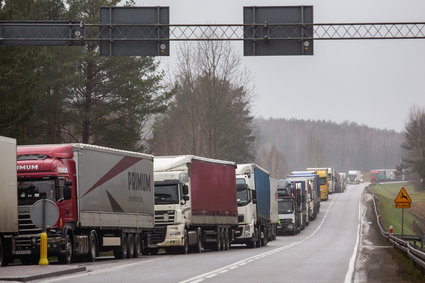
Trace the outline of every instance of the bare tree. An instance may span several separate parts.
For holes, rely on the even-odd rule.
[[[248,161],[253,159],[250,150],[251,123],[252,117],[250,113],[251,91],[247,82],[247,76],[241,72],[241,62],[238,56],[233,52],[229,43],[221,42],[203,41],[193,45],[184,45],[180,50],[177,66],[177,72],[175,84],[175,99],[166,115],[159,117],[153,127],[153,136],[151,140],[151,147],[153,152],[158,155],[165,154],[194,154],[208,157],[239,161]]]
[[[417,174],[420,179],[425,182],[425,108],[415,107],[410,110],[409,119],[406,125],[405,130],[403,134],[404,140],[402,144],[402,148],[406,150],[404,161],[408,167],[412,169],[413,172]]]

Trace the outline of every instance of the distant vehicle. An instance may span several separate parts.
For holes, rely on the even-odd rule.
[[[335,192],[336,180],[335,180],[337,175],[336,171],[331,168],[327,167],[319,167],[317,168],[306,168],[307,171],[320,171],[318,170],[326,171],[326,172],[328,179],[328,193],[331,194]]]
[[[375,184],[380,182],[379,181],[380,171],[378,170],[371,170],[370,173],[370,178],[371,184]]]
[[[373,184],[383,182],[387,182],[396,180],[396,176],[395,174],[396,170],[394,169],[375,169],[370,171],[370,176],[372,185]]]
[[[238,201],[238,215],[239,227],[235,235],[236,237],[233,243],[238,244],[246,244],[248,247],[253,248],[266,245],[270,235],[272,234],[271,205],[270,207],[271,195],[270,181],[269,172],[257,165],[252,163],[250,164],[237,164],[236,177]]]
[[[305,222],[307,226],[310,220],[315,220],[320,210],[320,195],[319,176],[316,174],[310,173],[310,170],[305,173],[298,172],[298,174],[293,174],[288,176],[288,179],[292,182],[297,186],[303,188],[301,191],[301,198],[302,206],[306,206],[305,213],[303,210],[303,215],[305,218]]]
[[[149,249],[150,254],[156,254],[159,248],[165,248],[166,252],[172,252],[176,251],[185,254],[191,249],[197,252],[202,252],[205,248],[220,251],[229,249],[238,225],[238,214],[235,169],[235,163],[227,161],[218,160],[189,155],[179,156],[161,156],[155,157],[154,165],[155,191],[155,232],[152,238],[153,245]]]
[[[15,241],[18,234],[18,221],[17,184],[16,151],[16,140],[11,138],[0,136],[0,196],[0,266],[6,266],[11,261],[13,256],[19,253],[16,247]]]
[[[348,172],[348,184],[360,184],[358,183],[362,182],[362,175],[361,171],[355,170],[351,170],[349,171]]]
[[[278,235],[288,234],[295,235],[301,231],[302,223],[301,215],[299,212],[299,204],[296,203],[295,189],[293,183],[288,179],[278,179],[278,206],[279,220],[277,228]]]
[[[149,242],[151,233],[154,227],[153,161],[153,156],[141,153],[120,150],[85,144],[57,144],[49,145],[17,146],[19,222],[19,237],[16,241],[18,253],[25,256],[24,261],[29,263],[37,261],[40,249],[38,240],[41,229],[33,224],[30,219],[30,207],[40,199],[50,199],[59,207],[59,220],[47,233],[49,243],[48,256],[57,256],[60,263],[69,263],[76,257],[93,262],[100,251],[113,251],[114,256],[121,259],[137,257]]]
[[[347,182],[347,175],[348,174],[339,172],[338,171],[336,181],[337,179],[335,190],[337,192],[344,192],[346,188]]]

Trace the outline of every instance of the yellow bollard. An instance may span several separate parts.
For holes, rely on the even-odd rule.
[[[48,265],[49,263],[47,257],[47,236],[46,232],[42,232],[40,235],[40,256],[39,265]]]

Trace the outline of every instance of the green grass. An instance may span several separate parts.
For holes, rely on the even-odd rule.
[[[393,230],[395,234],[401,234],[402,230],[402,209],[395,207],[394,200],[402,187],[405,187],[412,200],[412,205],[416,202],[421,202],[425,200],[425,191],[415,192],[412,184],[406,183],[399,183],[397,184],[380,184],[372,185],[368,188],[378,197],[378,209],[384,229],[388,231],[390,225],[392,225],[394,230]],[[403,234],[408,235],[414,235],[412,224],[413,222],[418,216],[413,214],[413,208],[404,208],[404,223]]]

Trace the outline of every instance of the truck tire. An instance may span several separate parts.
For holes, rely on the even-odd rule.
[[[248,247],[251,248],[255,248],[257,247],[258,239],[258,228],[255,228],[253,237],[247,244]]]
[[[203,230],[199,229],[197,231],[197,244],[194,250],[194,251],[198,253],[202,253],[203,249],[203,240],[202,231]]]
[[[225,234],[224,229],[221,229],[220,236],[221,234],[221,249],[219,250],[224,251],[225,249],[226,244],[225,241]]]
[[[187,254],[189,251],[189,239],[187,230],[185,228],[184,233],[184,241],[183,245],[180,250],[181,254]]]
[[[69,264],[72,262],[73,252],[73,247],[70,235],[68,233],[65,238],[65,253],[58,256],[59,263],[64,264]]]
[[[128,246],[127,241],[127,237],[126,233],[122,233],[121,238],[121,243],[119,247],[114,248],[113,253],[116,259],[125,259],[127,256],[127,252],[128,252],[127,248]]]
[[[142,253],[142,243],[140,234],[136,234],[134,238],[135,238],[135,243],[134,254],[134,258],[135,258],[139,257]]]
[[[97,259],[96,258],[98,251],[98,246],[96,232],[93,230],[91,230],[89,236],[89,252],[87,256],[87,261],[89,262],[93,262]]]
[[[132,258],[134,257],[134,253],[135,245],[134,238],[133,234],[128,234],[127,242],[128,246],[127,247],[127,252],[128,250],[127,258]]]
[[[2,239],[0,235],[0,268],[1,266],[5,266],[9,263],[8,262],[6,254],[6,249]]]
[[[230,230],[226,229],[224,231],[224,250],[229,250],[230,248],[230,240],[229,231]]]
[[[256,232],[257,238],[256,236],[257,242],[257,247],[261,247],[262,246],[261,243],[262,245],[261,238],[262,238],[261,231],[261,227],[258,229],[257,227]]]
[[[264,228],[263,233],[263,238],[261,240],[261,245],[263,246],[267,246],[268,240],[268,229],[266,228]]]
[[[217,229],[216,242],[215,247],[214,245],[214,250],[219,251],[222,249],[222,234],[221,229]]]

